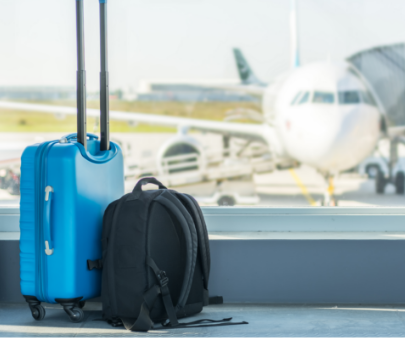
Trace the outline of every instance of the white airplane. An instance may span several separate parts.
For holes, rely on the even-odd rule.
[[[110,120],[127,121],[177,127],[181,132],[181,136],[176,136],[174,143],[192,144],[190,135],[185,135],[188,129],[192,129],[222,134],[227,137],[237,137],[252,141],[259,141],[267,145],[278,167],[285,168],[294,166],[298,163],[305,164],[313,167],[323,174],[328,184],[322,205],[337,205],[333,193],[333,176],[358,164],[374,150],[380,138],[388,136],[388,131],[386,127],[384,111],[376,95],[359,72],[349,63],[336,64],[328,62],[320,62],[299,66],[295,19],[295,7],[291,13],[292,36],[292,59],[293,69],[267,85],[258,80],[240,51],[236,48],[234,52],[242,84],[231,89],[262,96],[263,124],[253,124],[230,122],[222,122],[147,114],[139,112],[110,111]],[[2,101],[0,108],[21,110],[57,114],[76,115],[76,108]],[[99,110],[87,109],[87,116],[99,117]],[[402,128],[396,128],[396,132],[402,132]]]

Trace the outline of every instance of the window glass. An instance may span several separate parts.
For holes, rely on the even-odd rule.
[[[309,101],[310,92],[309,94],[309,92],[305,92],[302,96],[298,103],[299,104],[303,104]]]
[[[338,93],[339,97],[339,104],[356,104],[360,103],[360,92],[358,91],[343,91]]]
[[[360,95],[362,99],[362,103],[363,102],[369,105],[376,106],[375,100],[374,99],[371,93],[367,91],[360,91]]]
[[[334,94],[329,92],[325,92],[315,91],[314,94],[312,102],[314,103],[318,103],[333,104],[334,102]]]
[[[124,160],[126,192],[130,192],[141,177],[154,175],[168,188],[193,195],[201,205],[274,206],[321,206],[329,203],[325,196],[334,189],[324,189],[332,180],[338,206],[364,206],[385,205],[405,207],[403,172],[405,172],[405,146],[398,145],[398,159],[390,170],[389,139],[380,140],[380,115],[372,108],[377,100],[386,115],[386,126],[405,126],[405,83],[400,66],[405,64],[405,44],[391,41],[403,41],[405,1],[395,0],[353,1],[294,0],[290,1],[209,0],[199,1],[169,0],[115,0],[108,3],[109,75],[110,139],[120,145]],[[75,13],[75,0],[22,0],[18,1],[2,1],[0,27],[1,42],[0,67],[0,204],[18,204],[20,200],[21,154],[28,145],[59,139],[64,135],[76,132],[76,75],[77,69]],[[99,134],[100,62],[99,1],[84,1],[87,109],[87,132]],[[368,121],[354,114],[370,112]],[[360,103],[364,109],[344,109]],[[341,85],[359,83],[358,88]],[[328,53],[332,61],[325,63]],[[291,12],[296,20],[290,23]]]
[[[294,98],[291,103],[291,105],[294,105],[296,103],[302,92],[300,92],[302,91],[298,92]]]

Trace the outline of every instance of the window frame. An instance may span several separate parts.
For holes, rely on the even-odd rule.
[[[405,207],[281,207],[201,207],[209,232],[405,232]],[[19,206],[11,205],[9,206],[0,206],[0,232],[19,232],[19,217],[20,213]]]

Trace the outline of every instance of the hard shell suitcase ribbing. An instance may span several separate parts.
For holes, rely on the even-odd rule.
[[[76,0],[78,49],[77,95],[78,115],[78,133],[65,136],[58,140],[30,146],[24,151],[21,161],[20,248],[20,267],[21,291],[27,302],[35,319],[40,320],[44,318],[46,312],[39,302],[60,303],[73,322],[80,322],[84,317],[81,309],[85,300],[101,295],[101,273],[98,269],[88,270],[86,261],[101,257],[101,238],[103,213],[110,203],[124,194],[123,155],[118,145],[109,141],[108,110],[108,79],[106,45],[106,0],[100,0],[101,52],[101,114],[100,118],[101,140],[95,135],[86,134],[86,103],[83,34],[83,0]]]

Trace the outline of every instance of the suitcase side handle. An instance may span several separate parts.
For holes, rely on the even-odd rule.
[[[54,251],[53,244],[51,237],[51,206],[52,198],[54,190],[53,190],[52,186],[47,186],[45,189],[45,199],[43,213],[44,232],[45,248],[45,252],[48,256],[52,255]]]

